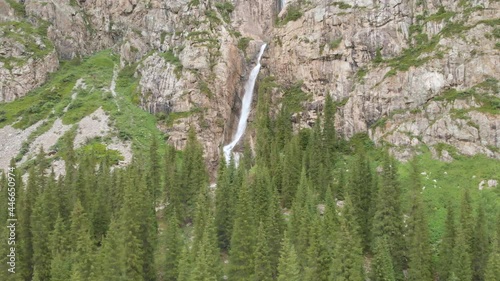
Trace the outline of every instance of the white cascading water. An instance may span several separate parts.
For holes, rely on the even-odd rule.
[[[251,102],[252,102],[255,83],[261,67],[260,61],[263,54],[267,45],[268,44],[263,44],[260,49],[257,59],[257,64],[252,70],[248,79],[244,87],[245,91],[242,102],[241,112],[238,125],[237,130],[231,142],[227,145],[223,147],[224,155],[227,163],[229,163],[231,158],[231,154],[233,149],[237,144],[240,140],[244,134],[246,129],[247,123],[251,108]],[[237,161],[239,157],[235,157],[235,161]]]

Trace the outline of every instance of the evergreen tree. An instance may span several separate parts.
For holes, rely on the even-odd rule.
[[[500,276],[500,246],[498,238],[498,235],[499,234],[495,235],[492,241],[492,246],[486,266],[484,278],[485,281],[498,281]]]
[[[293,245],[285,233],[284,238],[282,244],[282,249],[278,269],[279,274],[277,281],[302,281],[302,275],[300,270],[300,266],[298,260],[297,253]]]
[[[91,230],[90,223],[80,202],[78,200],[71,215],[71,235],[73,244],[72,247],[72,254],[71,258],[72,262],[71,279],[74,280],[90,280],[90,277],[92,266],[94,259],[94,245],[91,236]]]
[[[282,239],[285,227],[285,223],[280,205],[278,192],[275,187],[272,194],[269,215],[265,221],[265,226],[266,232],[268,236],[268,243],[270,251],[270,259],[271,267],[273,274],[272,276],[275,278],[277,277],[281,246],[281,239]]]
[[[149,189],[152,195],[153,201],[155,204],[160,196],[161,184],[160,161],[158,153],[158,143],[156,137],[153,136],[153,139],[149,151],[149,166],[150,164],[148,175],[148,183]]]
[[[255,249],[256,242],[254,214],[248,187],[246,182],[244,182],[239,193],[236,214],[231,242],[229,263],[228,274],[229,280],[239,280],[243,281],[248,280],[252,280],[255,267],[253,256]]]
[[[387,154],[384,161],[382,177],[382,183],[378,190],[375,215],[373,222],[373,238],[382,237],[388,234],[388,240],[392,242],[389,245],[389,249],[393,262],[394,268],[396,275],[396,279],[402,279],[402,274],[405,262],[405,249],[403,231],[403,218],[400,205],[401,203],[400,196],[401,192],[401,188],[397,180],[397,172],[394,160],[390,159]]]
[[[453,257],[450,272],[456,275],[458,281],[472,281],[472,268],[469,245],[467,242],[467,230],[463,229],[463,226],[460,226],[457,231],[457,235],[453,252]]]
[[[420,191],[421,189],[420,172],[418,168],[418,163],[416,157],[412,162],[411,183],[412,181],[410,215],[408,221],[408,246],[409,250],[408,254],[409,258],[409,280],[418,281],[433,280],[432,271],[432,255],[430,245],[428,226],[426,216],[424,212],[425,208]]]
[[[266,234],[264,225],[261,221],[257,232],[257,245],[256,243],[254,258],[255,262],[254,281],[269,281],[273,280],[273,273],[271,265],[271,255],[270,249],[268,243],[268,235]]]
[[[439,278],[443,280],[448,280],[451,276],[451,270],[450,266],[454,259],[453,250],[455,246],[456,232],[455,220],[454,209],[450,202],[448,203],[447,210],[447,216],[445,224],[445,232],[440,244],[438,268]]]
[[[485,269],[488,259],[489,241],[487,225],[485,211],[485,203],[482,199],[478,207],[478,212],[475,226],[473,236],[472,252],[473,274],[473,280],[479,281],[484,279],[484,273]]]
[[[234,166],[232,160],[229,167],[227,169],[224,157],[220,157],[220,159],[217,183],[216,196],[215,223],[216,223],[219,246],[223,251],[228,251],[231,238],[232,228],[234,222],[235,200],[232,178],[234,173]]]
[[[97,273],[93,278],[102,281],[116,281],[125,280],[126,273],[125,262],[125,252],[123,236],[121,234],[120,226],[116,220],[111,220],[110,227],[106,237],[103,242],[103,245],[98,258],[99,263],[97,266]]]
[[[18,206],[23,206],[23,208],[19,208],[17,214],[19,218],[18,230],[19,232],[17,241],[19,252],[19,259],[16,265],[19,269],[19,271],[15,273],[20,275],[22,280],[31,280],[33,276],[33,237],[31,219],[33,210],[40,187],[39,185],[42,175],[38,174],[33,166],[29,169],[28,181],[25,189],[17,187],[16,191],[19,195]]]
[[[329,280],[355,281],[364,280],[363,258],[361,244],[361,240],[359,236],[359,228],[355,217],[353,213],[354,210],[348,194],[347,193],[341,215],[338,216],[339,220],[339,230],[335,247],[335,252]]]
[[[386,235],[382,237],[378,237],[375,242],[374,251],[374,257],[372,265],[372,276],[371,280],[376,281],[396,281],[395,276],[394,269],[391,256],[390,256],[388,243]]]
[[[124,243],[124,254],[126,273],[126,280],[136,280],[140,281],[144,280],[144,273],[143,262],[144,252],[141,234],[141,223],[143,220],[142,214],[144,213],[141,209],[141,203],[142,197],[139,189],[134,185],[136,184],[135,180],[138,175],[129,167],[129,176],[124,181],[124,195],[123,202],[118,221],[122,232]]]
[[[167,222],[167,227],[165,236],[166,238],[166,243],[165,252],[166,256],[165,263],[165,270],[164,281],[176,281],[179,274],[179,265],[183,242],[182,231],[179,227],[178,217],[174,209],[174,211],[170,213]]]
[[[310,226],[309,241],[309,247],[306,253],[302,253],[307,255],[307,265],[305,269],[305,275],[304,280],[317,281],[327,281],[329,277],[329,270],[331,263],[331,258],[326,242],[327,237],[324,237],[322,231],[323,227],[321,218],[318,216],[314,216],[313,220]]]
[[[369,250],[370,244],[370,232],[371,232],[374,207],[373,197],[374,191],[374,183],[372,179],[372,175],[368,160],[364,151],[359,151],[354,162],[350,170],[352,171],[348,189],[350,195],[353,200],[356,218],[360,229],[360,236],[361,234],[363,248],[366,253]]]
[[[51,253],[49,249],[49,242],[46,235],[51,232],[53,227],[53,214],[57,213],[56,198],[53,190],[56,188],[56,185],[53,173],[48,180],[47,187],[42,192],[35,204],[33,208],[33,212],[31,218],[31,228],[33,235],[33,250],[34,280],[48,280],[50,277],[51,258]]]
[[[50,271],[51,280],[56,281],[66,281],[70,279],[71,270],[70,247],[69,242],[68,231],[65,223],[62,217],[59,215],[55,222],[54,228],[49,237],[49,247],[52,253],[52,257]]]
[[[300,180],[300,172],[302,168],[302,158],[300,149],[299,144],[299,139],[295,136],[286,146],[284,150],[285,151],[283,160],[282,165],[282,173],[281,190],[278,190],[281,192],[282,202],[283,207],[290,208],[295,197],[296,189],[299,184]]]
[[[165,178],[164,183],[164,192],[168,202],[170,201],[171,197],[171,192],[173,188],[174,190],[174,186],[176,183],[175,179],[176,169],[177,171],[176,152],[175,147],[171,146],[167,146],[165,150],[164,160],[165,164],[165,169],[164,174]]]
[[[188,138],[184,152],[184,159],[182,168],[179,175],[179,184],[175,186],[171,192],[171,199],[174,207],[184,221],[189,221],[192,217],[193,212],[196,200],[196,196],[200,188],[205,187],[208,181],[208,177],[203,158],[203,149],[201,145],[198,141],[194,129],[191,128],[188,135]]]

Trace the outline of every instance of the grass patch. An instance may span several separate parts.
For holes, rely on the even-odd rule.
[[[329,5],[331,5],[336,6],[341,9],[348,9],[353,7],[349,4],[344,2],[334,2]]]
[[[13,126],[20,129],[24,129],[43,119],[52,116],[62,116],[64,108],[71,102],[71,96],[72,90],[77,80],[81,77],[85,82],[89,90],[98,91],[102,88],[109,86],[113,72],[113,68],[116,58],[113,58],[110,51],[103,51],[81,61],[75,60],[62,62],[59,70],[49,75],[48,81],[42,86],[31,91],[24,97],[12,102],[0,104],[0,111],[4,112],[3,117],[4,120],[0,122],[0,128],[17,120],[20,120]]]
[[[291,21],[295,21],[302,17],[303,13],[301,10],[301,7],[298,5],[291,5],[287,7],[287,12],[284,18],[280,20],[277,21],[277,26],[283,26],[287,24],[287,23]]]
[[[94,139],[84,146],[80,148],[75,151],[78,156],[82,157],[91,156],[99,162],[107,158],[111,164],[118,164],[119,162],[124,160],[124,158],[118,150],[107,149],[107,146],[101,143],[99,139]]]
[[[182,74],[183,66],[179,58],[174,54],[173,50],[169,50],[163,53],[160,53],[160,56],[167,62],[175,66],[174,72],[178,80]]]
[[[226,23],[229,23],[230,21],[230,15],[234,10],[235,7],[234,6],[231,2],[219,2],[215,4],[215,6],[221,15],[223,19]]]
[[[495,216],[500,205],[500,201],[496,190],[488,190],[478,191],[478,185],[483,180],[494,179],[499,180],[500,170],[499,161],[482,155],[477,155],[472,157],[462,156],[450,163],[443,162],[432,158],[429,148],[423,147],[422,152],[418,157],[420,166],[424,175],[421,176],[422,187],[425,186],[422,192],[425,202],[432,243],[434,244],[438,243],[444,231],[444,227],[446,216],[446,205],[451,202],[454,208],[459,206],[464,190],[469,188],[475,206],[480,203],[485,205],[489,221],[496,222]],[[404,163],[399,165],[399,179],[403,188],[403,198],[407,198],[404,203],[404,209],[408,211],[410,197],[408,196],[410,191],[407,187],[411,185],[410,173],[411,169],[410,163]],[[440,148],[449,151],[454,149],[445,144],[441,144]]]
[[[238,41],[238,45],[237,45],[240,50],[242,50],[246,55],[246,51],[249,45],[249,42],[253,39],[246,37],[241,37]]]
[[[330,49],[333,50],[339,47],[341,42],[342,42],[342,38],[337,38],[339,39],[332,40],[329,44]]]
[[[26,17],[26,12],[24,4],[21,3],[17,1],[13,0],[6,0],[7,3],[13,8],[16,15],[20,17]]]
[[[311,96],[302,90],[303,81],[300,81],[296,83],[285,89],[283,96],[282,102],[285,107],[292,113],[299,112],[302,110],[302,103],[306,101],[310,100]]]

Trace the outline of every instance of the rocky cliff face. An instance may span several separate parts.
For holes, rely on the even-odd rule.
[[[242,86],[260,44],[264,41],[269,43],[263,62],[263,74],[273,76],[282,88],[302,80],[302,90],[311,94],[311,100],[303,104],[303,123],[310,126],[313,117],[320,113],[322,101],[328,93],[338,104],[337,127],[342,136],[350,137],[359,132],[367,132],[376,143],[391,143],[394,154],[402,159],[409,157],[415,147],[423,144],[433,147],[437,157],[447,158],[454,150],[469,155],[483,153],[500,159],[499,100],[499,2],[491,0],[467,1],[392,0],[388,1],[287,1],[286,7],[281,11],[277,1],[264,0],[206,1],[67,0],[38,1],[26,0],[23,6],[31,25],[46,31],[25,41],[43,43],[47,49],[38,57],[20,47],[13,38],[1,39],[0,52],[24,63],[8,66],[0,60],[0,81],[14,81],[22,86],[6,83],[0,84],[3,100],[11,100],[23,95],[44,81],[47,75],[58,67],[58,58],[67,59],[88,55],[103,49],[111,48],[120,55],[120,67],[133,67],[139,80],[137,91],[141,107],[164,120],[158,124],[169,136],[169,142],[179,148],[183,147],[189,126],[194,126],[206,150],[207,160],[216,163],[221,145],[231,136],[237,116]],[[5,0],[0,0],[2,32],[16,31],[6,23],[20,18]],[[35,49],[42,49],[41,45],[31,45]]]
[[[353,1],[336,2],[314,1],[310,5],[303,4],[304,14],[299,18],[273,30],[273,40],[268,54],[270,71],[283,85],[298,80],[303,80],[305,90],[313,94],[313,104],[323,99],[324,95],[331,94],[338,103],[337,128],[347,138],[358,132],[368,132],[373,140],[393,144],[393,152],[400,158],[404,159],[411,155],[412,148],[422,144],[433,146],[440,144],[448,144],[457,148],[459,152],[468,155],[483,153],[499,159],[499,92],[498,75],[500,71],[498,41],[499,22],[498,15],[499,3],[495,1],[458,2],[450,1]],[[310,111],[303,114],[313,116],[317,108],[313,106]]]

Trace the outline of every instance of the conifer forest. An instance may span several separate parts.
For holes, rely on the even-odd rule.
[[[0,280],[41,280],[64,281],[70,280],[211,281],[226,280],[249,281],[295,281],[426,280],[500,281],[499,190],[478,191],[477,187],[464,185],[433,193],[429,197],[423,188],[427,166],[424,157],[417,157],[405,164],[395,161],[384,148],[376,148],[364,134],[347,141],[337,138],[334,126],[335,103],[327,96],[323,115],[319,116],[312,129],[302,129],[294,135],[286,105],[273,113],[265,87],[260,86],[255,126],[257,140],[255,152],[246,146],[238,165],[221,158],[213,185],[203,158],[203,150],[192,129],[183,152],[154,140],[150,145],[149,152],[136,156],[131,165],[120,169],[109,155],[98,157],[94,154],[76,153],[69,136],[63,146],[67,175],[56,177],[47,167],[47,159],[43,150],[27,169],[28,179],[23,183],[20,167],[1,175],[1,207],[8,205],[10,180],[16,182],[16,274],[8,273],[9,247],[2,247]],[[1,221],[9,220],[8,208],[1,208]],[[1,237],[9,237],[9,228],[1,227]]]

